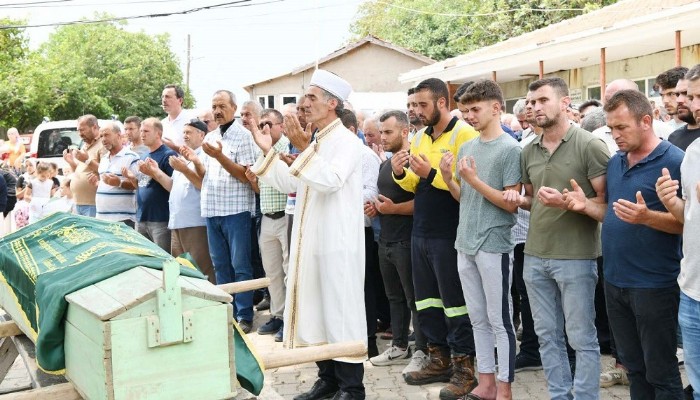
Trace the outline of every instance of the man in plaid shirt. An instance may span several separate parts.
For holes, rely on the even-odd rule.
[[[201,207],[202,215],[206,220],[209,247],[214,266],[217,284],[250,280],[253,276],[251,261],[251,216],[255,209],[255,194],[245,174],[246,167],[254,163],[259,150],[254,143],[250,132],[233,119],[237,108],[235,95],[229,91],[222,90],[215,92],[212,102],[212,111],[219,127],[207,135],[201,147],[206,154],[197,173],[203,176],[201,195]],[[235,315],[242,330],[247,333],[251,330],[253,317],[253,292],[235,294]]]

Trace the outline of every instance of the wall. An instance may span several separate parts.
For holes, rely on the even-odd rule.
[[[391,49],[371,43],[367,43],[340,56],[320,65],[320,68],[328,70],[342,77],[348,81],[356,92],[404,92],[412,85],[408,84],[401,84],[398,80],[399,74],[425,66],[426,63]],[[251,93],[251,98],[256,100],[259,95],[276,95],[275,102],[276,107],[281,106],[282,95],[293,94],[302,94],[307,86],[313,72],[313,67],[294,76],[288,75],[255,85]]]

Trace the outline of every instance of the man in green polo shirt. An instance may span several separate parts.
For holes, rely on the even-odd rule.
[[[589,217],[567,210],[561,194],[566,189],[570,190],[570,179],[580,182],[586,196],[594,201],[604,202],[606,168],[609,157],[607,148],[603,141],[584,130],[569,124],[566,115],[566,109],[570,103],[567,84],[561,78],[545,78],[531,83],[529,89],[532,94],[530,102],[534,109],[537,126],[543,128],[543,134],[523,149],[521,156],[522,182],[525,188],[525,196],[513,191],[506,192],[506,197],[531,213],[530,225],[525,247],[524,278],[529,296],[536,332],[539,339],[541,358],[547,380],[550,397],[554,399],[571,399],[574,392],[577,399],[598,399],[600,364],[600,357],[595,326],[594,295],[597,278],[596,258],[601,255],[599,222]],[[565,345],[564,328],[570,345],[576,352],[576,375],[573,383]]]

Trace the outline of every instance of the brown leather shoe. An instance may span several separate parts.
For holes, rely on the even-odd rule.
[[[456,400],[461,399],[475,388],[478,383],[474,375],[473,358],[465,355],[466,356],[452,357],[453,374],[448,385],[441,389],[439,396],[441,400]]]
[[[449,355],[449,353],[444,355],[443,350],[436,346],[428,346],[428,353],[429,359],[427,365],[420,370],[408,373],[403,376],[407,384],[412,385],[420,385],[438,382],[449,382],[452,375],[452,364]]]

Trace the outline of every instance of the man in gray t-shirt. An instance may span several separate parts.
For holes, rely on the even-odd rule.
[[[442,176],[454,198],[460,202],[459,221],[455,246],[458,253],[458,266],[459,276],[473,328],[479,377],[479,384],[471,393],[482,398],[511,398],[511,384],[514,378],[515,342],[510,291],[511,279],[511,253],[514,246],[511,236],[511,227],[516,223],[515,213],[517,206],[504,200],[504,190],[520,190],[520,155],[521,149],[516,140],[502,130],[500,123],[500,114],[503,97],[500,87],[494,81],[484,80],[471,84],[460,97],[461,109],[466,109],[467,121],[480,133],[480,137],[465,143],[459,149],[457,166],[458,176],[453,179],[450,167],[454,159],[452,154],[446,153],[441,162]],[[498,374],[493,350],[495,337],[498,357]]]

